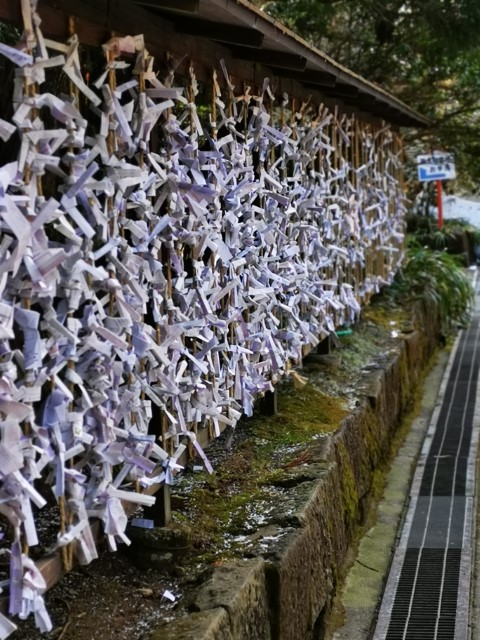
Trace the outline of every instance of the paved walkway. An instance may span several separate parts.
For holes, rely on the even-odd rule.
[[[480,609],[477,596],[472,598],[476,579],[476,591],[480,594],[480,581],[472,570],[472,556],[475,546],[473,533],[476,509],[475,474],[480,420],[477,388],[480,357],[480,304],[477,290],[477,306],[469,328],[459,334],[446,367],[444,357],[427,379],[421,413],[392,467],[376,523],[362,540],[357,560],[347,579],[343,599],[346,617],[345,625],[333,634],[334,640],[472,640],[480,637],[478,622]],[[408,508],[399,541],[395,545],[395,534],[408,497]],[[383,596],[382,589],[390,561],[392,545],[396,548]],[[408,468],[415,469],[413,482],[410,487]]]

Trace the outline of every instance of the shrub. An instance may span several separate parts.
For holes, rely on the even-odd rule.
[[[469,319],[474,299],[474,291],[468,274],[461,265],[462,257],[444,252],[421,247],[416,243],[410,242],[407,261],[404,267],[397,275],[391,289],[393,294],[398,299],[413,298],[423,298],[428,303],[434,304],[440,314],[443,327],[448,330],[454,325],[465,326]]]

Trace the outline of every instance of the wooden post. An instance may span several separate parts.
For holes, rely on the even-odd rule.
[[[156,493],[156,501],[154,505],[144,509],[144,517],[153,521],[155,527],[165,527],[171,522],[171,494],[170,485],[163,483]]]
[[[278,411],[278,401],[277,390],[276,388],[271,392],[267,391],[264,396],[259,403],[259,411],[261,415],[266,416],[273,416],[277,415]]]
[[[316,349],[317,354],[320,355],[327,355],[331,353],[331,334],[328,335],[328,336],[321,341],[318,345]]]
[[[436,183],[437,204],[438,214],[438,228],[441,230],[443,227],[443,216],[442,193],[442,184],[441,180],[437,180]]]

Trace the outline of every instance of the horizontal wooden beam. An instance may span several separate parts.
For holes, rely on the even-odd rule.
[[[199,0],[134,0],[135,4],[137,4],[148,9],[152,9],[171,12],[199,13]]]
[[[335,87],[337,81],[336,76],[327,72],[319,71],[310,71],[310,70],[296,78],[298,81],[319,87]]]
[[[77,18],[90,20],[92,18],[92,14],[96,16],[95,22],[101,21],[105,23],[108,10],[108,5],[107,0],[84,0],[77,2],[74,0],[57,0],[53,3],[46,0],[39,0],[37,9],[42,18],[42,31],[46,31],[43,24],[44,13],[48,16],[47,21],[52,20],[51,16],[63,16],[63,22],[66,18],[68,26],[68,16],[72,16]],[[21,28],[22,22],[21,3],[17,0],[0,0],[0,20],[13,23]],[[63,33],[65,33],[65,25],[63,24]]]
[[[306,67],[306,58],[298,55],[276,50],[262,49],[257,50],[245,47],[232,47],[231,50],[234,58],[258,62],[277,69],[297,71],[303,72]]]
[[[189,17],[174,20],[175,29],[177,32],[184,33],[198,37],[210,39],[219,42],[247,47],[260,48],[262,47],[264,36],[261,32],[255,29],[206,20],[197,20]]]
[[[19,2],[15,0],[2,0],[0,3],[0,20],[7,22],[12,23],[18,26],[22,23],[21,7]]]
[[[355,86],[350,85],[343,83],[336,83],[334,87],[328,88],[325,90],[327,94],[336,97],[348,97],[348,98],[357,96],[359,93],[359,88]]]
[[[303,72],[297,72],[293,70],[277,68],[274,68],[274,72],[282,76],[291,78],[303,84],[306,84],[317,87],[334,87],[336,84],[336,75],[322,71],[307,70]]]

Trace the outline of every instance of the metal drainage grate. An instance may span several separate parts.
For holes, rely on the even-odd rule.
[[[450,548],[462,549],[463,544],[466,497],[419,497],[417,501],[409,536],[407,546],[411,548],[443,549]]]
[[[461,333],[452,356],[441,407],[429,432],[431,440],[428,452],[422,455],[418,466],[405,526],[392,564],[373,640],[466,640],[468,624],[466,619],[469,605],[469,581],[471,569],[471,535],[474,507],[471,487],[475,472],[478,420],[476,405],[480,354],[479,337],[480,314],[478,308],[469,329]]]
[[[446,551],[439,549],[408,549],[405,554],[403,566],[397,589],[394,607],[390,619],[386,640],[401,640],[418,638],[422,640],[454,638],[461,555],[460,549]]]
[[[420,489],[420,495],[424,496],[428,496],[432,494],[439,496],[452,496],[450,495],[464,496],[466,491],[467,463],[468,459],[464,456],[460,458],[453,456],[447,456],[438,458],[428,459],[425,465],[424,475]]]

